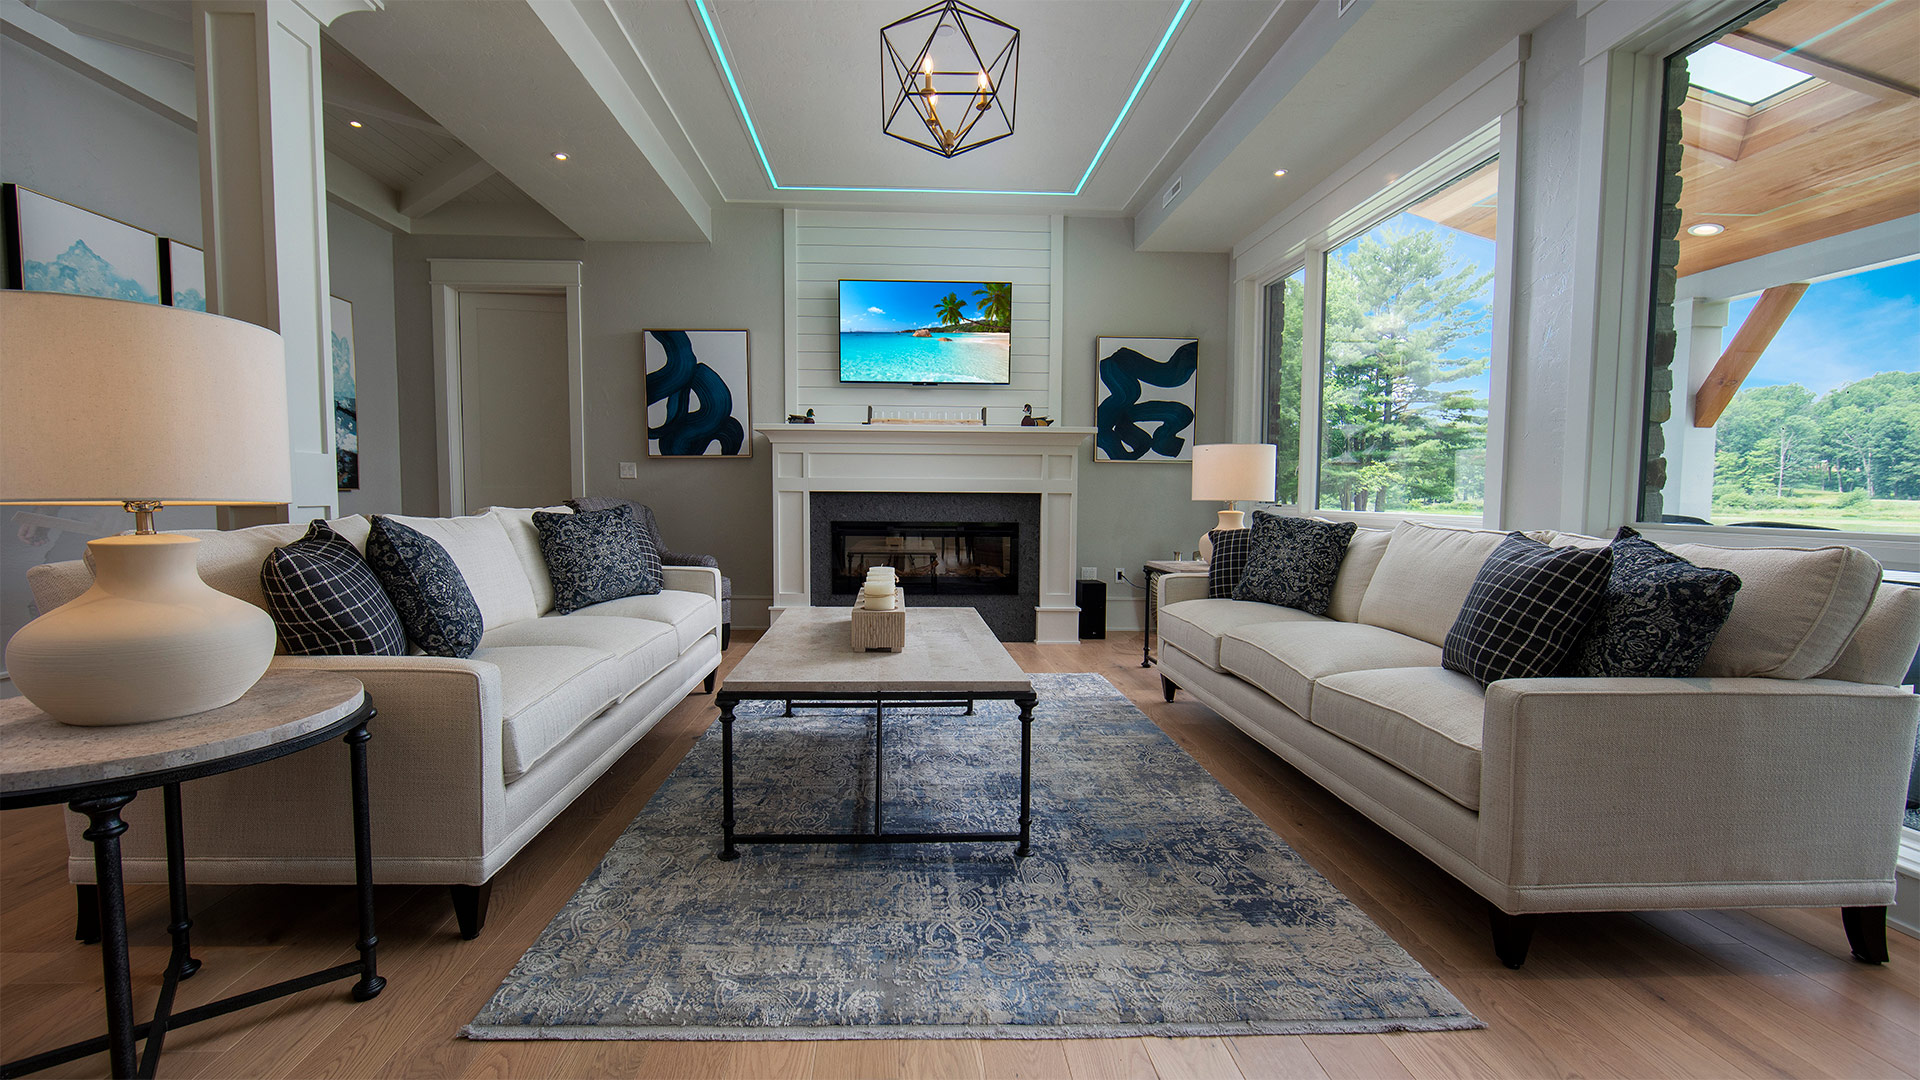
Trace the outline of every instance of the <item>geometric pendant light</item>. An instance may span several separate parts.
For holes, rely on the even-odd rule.
[[[882,126],[884,133],[949,158],[1013,134],[1020,30],[961,0],[942,0],[882,28]]]

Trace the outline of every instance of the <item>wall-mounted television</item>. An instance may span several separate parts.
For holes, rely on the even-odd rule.
[[[1010,282],[844,280],[839,281],[839,378],[841,382],[909,384],[1009,384],[1011,376],[1010,339],[1012,302]]]

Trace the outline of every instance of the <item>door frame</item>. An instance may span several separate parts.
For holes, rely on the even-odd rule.
[[[465,514],[463,436],[459,389],[461,385],[460,294],[468,293],[557,295],[564,298],[567,340],[569,451],[572,496],[585,496],[586,466],[583,335],[581,304],[582,261],[572,260],[431,259],[429,283],[432,298],[437,447],[439,471],[439,511],[444,517]]]

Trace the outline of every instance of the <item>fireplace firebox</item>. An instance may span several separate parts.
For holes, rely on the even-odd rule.
[[[960,595],[1010,595],[1019,592],[1019,522],[931,522],[833,521],[830,526],[832,583],[833,593],[858,592],[870,568],[887,565],[894,569],[902,588],[909,593]]]

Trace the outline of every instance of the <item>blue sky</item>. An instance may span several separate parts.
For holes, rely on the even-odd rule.
[[[975,294],[983,283],[972,282],[873,281],[841,280],[840,285],[840,332],[888,332],[940,325],[936,310],[939,301],[949,293],[957,294],[967,305],[961,310],[965,318],[977,318],[980,298]]]
[[[1743,385],[1758,386],[1797,383],[1819,395],[1882,372],[1920,370],[1920,259],[1813,284],[1802,297]],[[1757,301],[1757,296],[1731,303],[1724,339],[1729,342]]]

